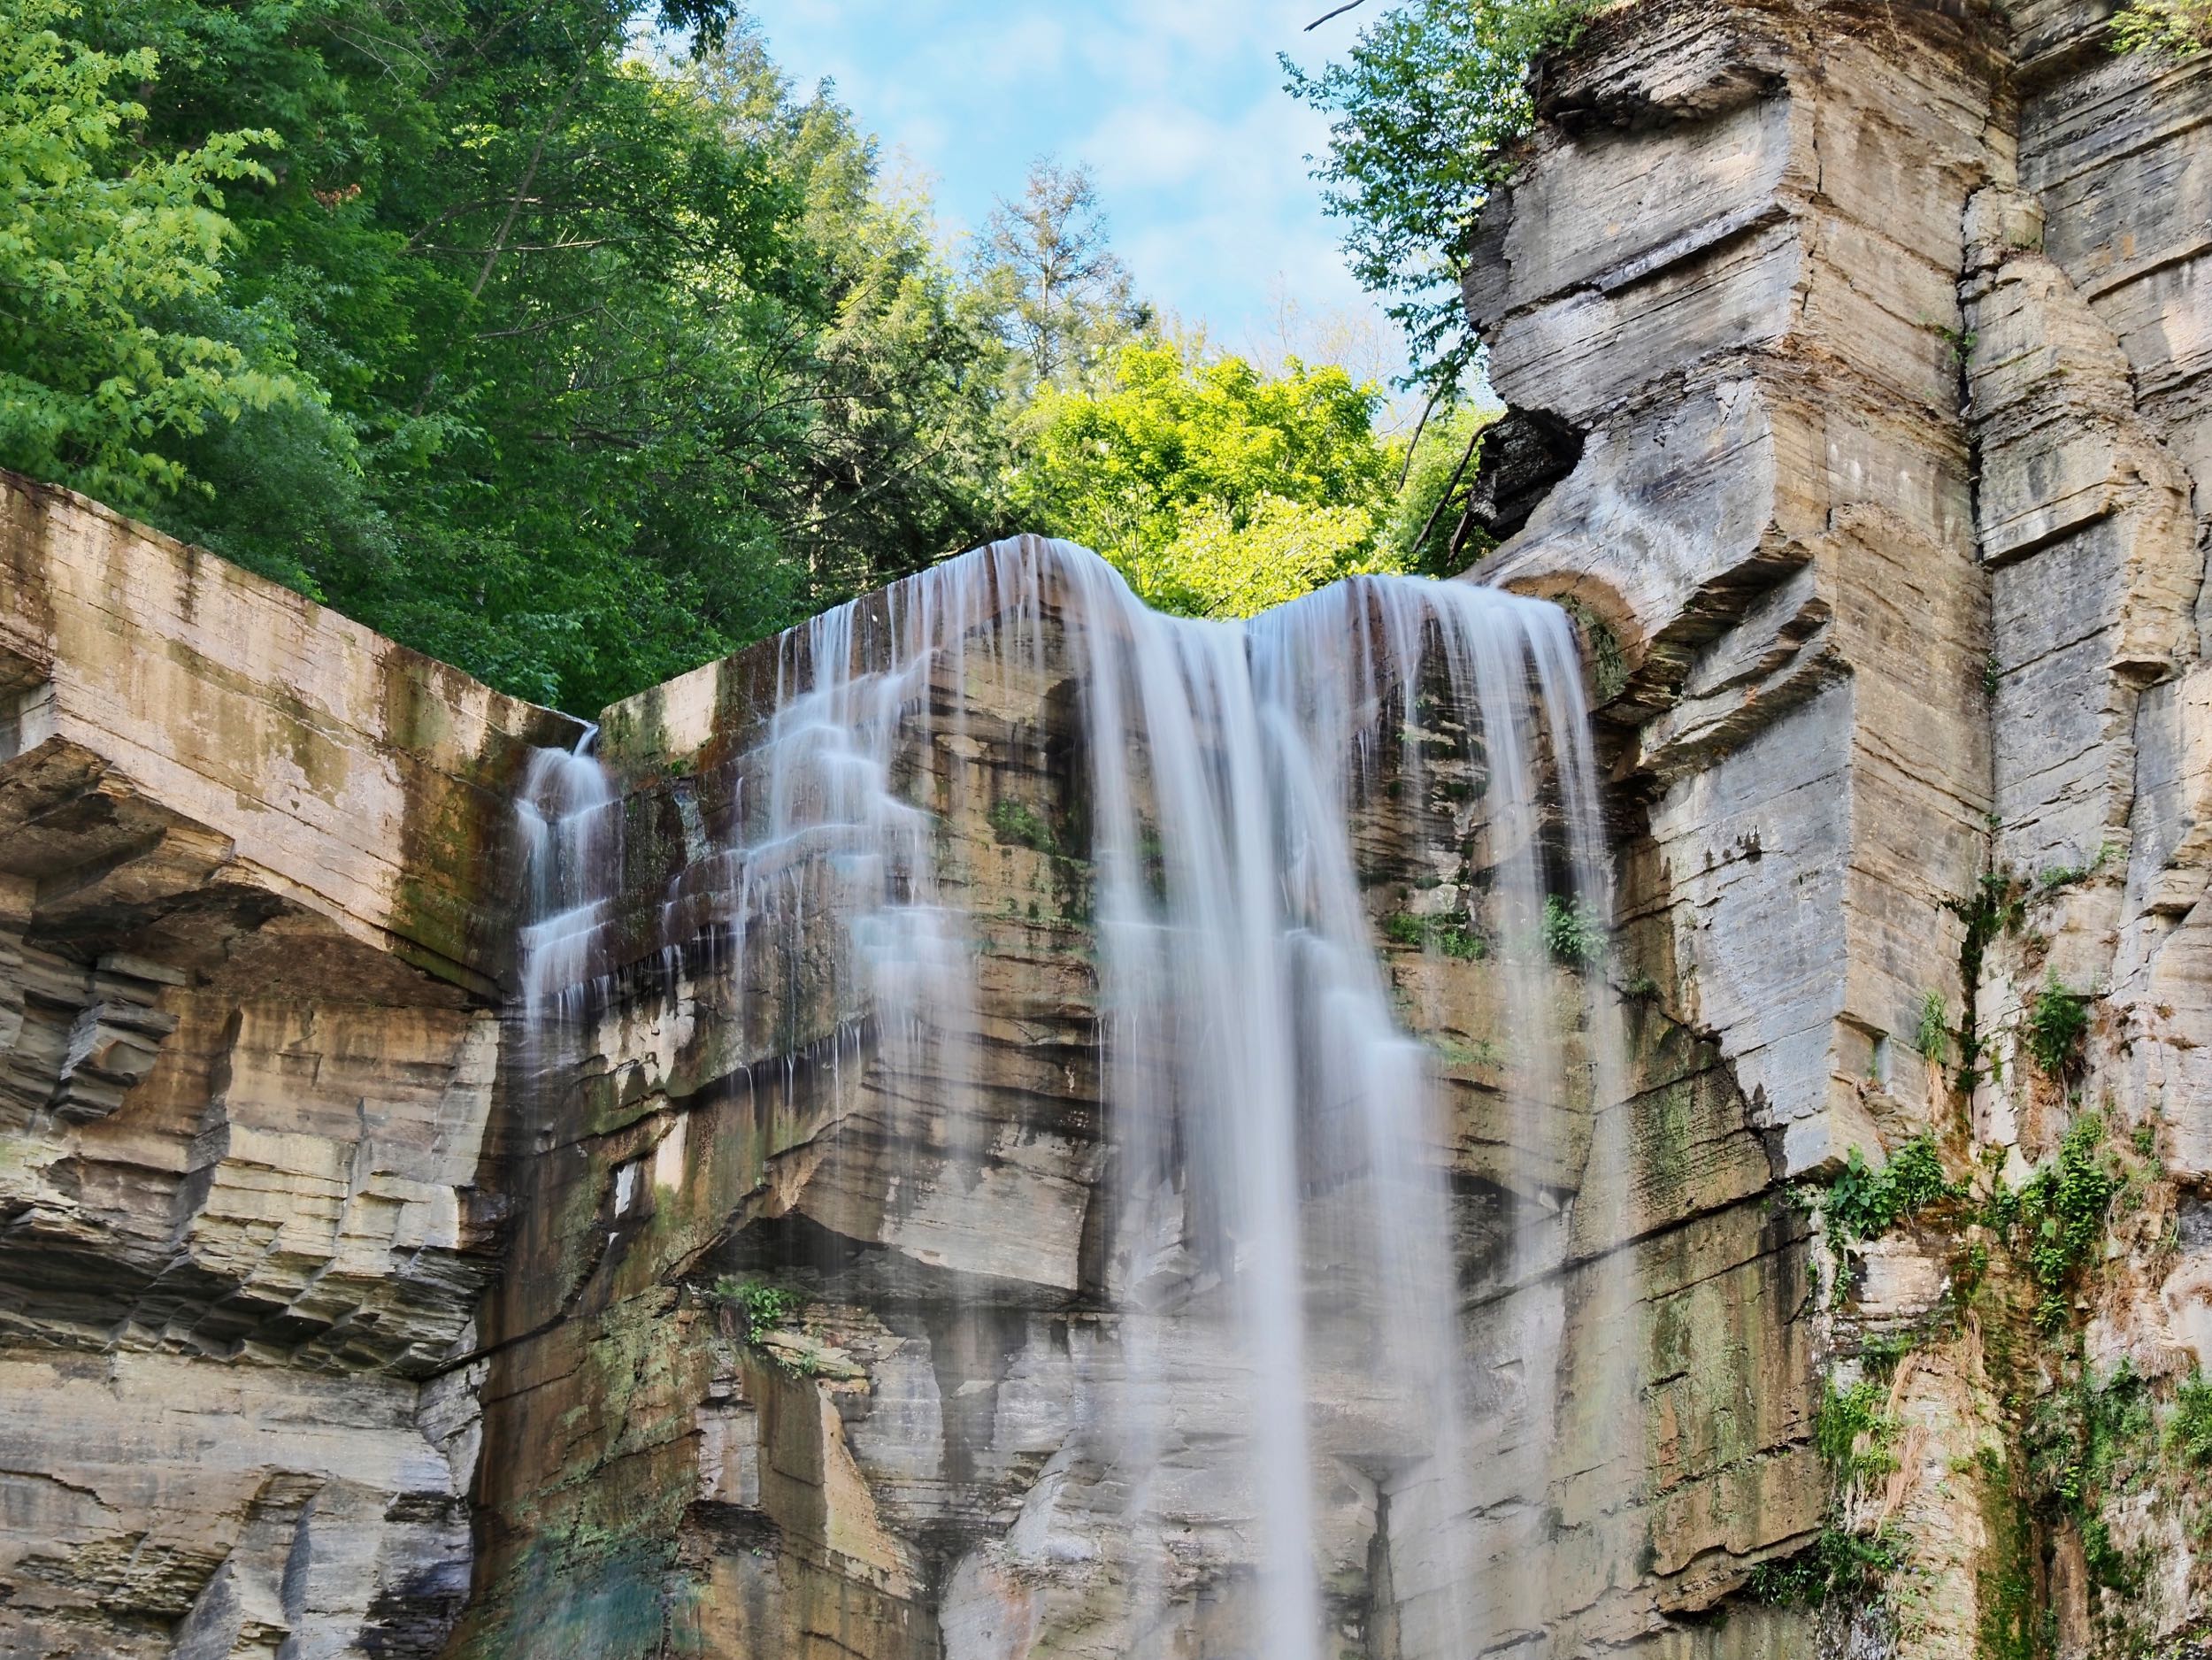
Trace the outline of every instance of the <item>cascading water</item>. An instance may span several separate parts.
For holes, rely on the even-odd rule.
[[[585,953],[609,923],[612,898],[607,880],[618,861],[617,805],[609,777],[592,754],[598,730],[592,726],[574,750],[539,749],[533,755],[518,797],[517,818],[523,865],[532,882],[522,945],[524,1019],[533,1026],[543,1025],[560,1012],[551,1003],[580,986],[588,976]]]
[[[1095,1296],[1109,1340],[1064,1462],[1080,1463],[1118,1510],[1118,1653],[1172,1653],[1197,1531],[1233,1533],[1250,1580],[1246,1651],[1270,1660],[1320,1660],[1340,1612],[1321,1579],[1345,1472],[1372,1484],[1388,1517],[1399,1655],[1471,1656],[1542,1614],[1484,1594],[1480,1406],[1465,1377],[1469,1308],[1457,1124],[1440,1076],[1455,1067],[1494,1077],[1506,1106],[1502,1283],[1528,1281],[1558,1263],[1571,1195],[1620,1193],[1618,1132],[1598,1134],[1565,1181],[1553,1126],[1617,1098],[1595,973],[1563,974],[1557,958],[1609,909],[1593,763],[1571,628],[1555,607],[1464,584],[1360,576],[1244,624],[1177,620],[1146,610],[1104,561],[1068,545],[1026,538],[977,550],[795,630],[778,649],[773,702],[731,773],[722,842],[695,849],[660,902],[663,947],[711,934],[750,1047],[790,1066],[803,1041],[834,1072],[832,1111],[909,1114],[883,1140],[908,1149],[904,1168],[827,1175],[818,1221],[930,1264],[958,1265],[989,1204],[932,1208],[911,1149],[955,1168],[977,1160],[988,1072],[979,970],[983,932],[949,826],[982,817],[1078,873],[1094,949],[1107,1208]],[[612,957],[614,803],[595,764],[561,757],[534,772],[523,813],[547,887],[525,942],[527,1014],[556,1025]],[[970,726],[971,690],[983,680],[1073,705],[1016,729],[1073,731],[1070,799],[1050,824],[1031,804],[992,800]],[[1495,1034],[1460,1042],[1449,974],[1479,971],[1490,989]],[[1379,958],[1371,889],[1404,890],[1392,934],[1426,950],[1405,974]],[[865,1057],[885,1083],[864,1109],[846,1085]]]

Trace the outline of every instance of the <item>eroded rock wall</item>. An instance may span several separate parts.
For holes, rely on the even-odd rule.
[[[26,1656],[436,1654],[467,1589],[477,1410],[467,1366],[476,1299],[495,1269],[493,1212],[475,1179],[498,1093],[499,1001],[514,918],[500,896],[511,795],[532,745],[561,740],[573,724],[500,696],[296,596],[73,496],[0,475],[0,1653]]]
[[[1609,7],[1543,75],[1540,132],[1479,232],[1467,288],[1502,396],[1582,436],[1582,459],[1479,573],[1585,603],[1628,672],[1609,710],[1625,801],[1624,926],[1665,1008],[1712,1039],[1744,1083],[1777,1167],[1820,1217],[1819,1311],[1807,1310],[1827,1452],[1817,1523],[1731,1587],[1730,1605],[1804,1602],[1824,1649],[1949,1656],[2169,1652],[2207,1637],[2196,1537],[2206,1499],[2187,1414],[2208,1331],[2197,1225],[2206,1108],[2190,1059],[2207,1040],[2193,922],[2206,886],[2195,830],[2207,762],[2200,688],[2207,436],[2203,270],[2212,65],[2113,51],[2107,4]],[[1933,1156],[1947,1189],[1896,1217],[1861,1203],[1903,1187],[1837,1170],[1853,1149],[1870,1164]]]

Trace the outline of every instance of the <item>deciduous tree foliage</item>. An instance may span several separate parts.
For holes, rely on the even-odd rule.
[[[1192,616],[1246,617],[1350,574],[1385,572],[1448,576],[1463,570],[1488,545],[1466,515],[1480,433],[1497,411],[1471,404],[1439,404],[1410,441],[1380,437],[1372,424],[1381,392],[1334,365],[1310,366],[1292,358],[1279,376],[1187,341],[1148,337],[1123,346],[1102,381],[1040,392],[1025,416],[1008,492],[1016,522],[1094,547],[1117,565],[1140,596],[1156,608]]]
[[[1314,506],[1271,495],[1257,497],[1241,522],[1220,505],[1201,504],[1182,515],[1176,536],[1163,547],[1123,553],[1116,561],[1140,596],[1156,609],[1197,617],[1249,617],[1355,573],[1397,571],[1397,562],[1376,546],[1374,515],[1363,506]]]
[[[801,96],[777,70],[735,0],[0,0],[0,463],[88,490],[517,693],[585,712],[877,584],[1013,528],[1045,528],[1099,546],[1156,603],[1202,614],[1248,613],[1354,569],[1438,568],[1463,552],[1469,429],[1447,403],[1412,457],[1374,435],[1375,388],[1294,362],[1282,376],[1162,340],[1112,249],[1089,174],[1044,161],[956,265],[920,193],[887,176],[873,143],[824,88]]]
[[[221,257],[235,233],[221,213],[220,181],[272,178],[253,153],[275,142],[267,131],[223,131],[165,156],[132,156],[111,168],[125,126],[145,119],[145,108],[118,93],[154,73],[150,51],[101,52],[58,33],[74,19],[63,0],[0,0],[0,454],[12,465],[44,476],[67,476],[120,505],[137,508],[196,482],[176,455],[177,443],[245,411],[301,403],[301,389],[269,353],[254,354],[193,325],[221,285]]]
[[[1492,545],[1486,532],[1475,526],[1464,511],[1476,478],[1481,435],[1502,410],[1467,403],[1436,410],[1417,436],[1403,468],[1403,478],[1385,535],[1407,570],[1441,578],[1464,570]]]
[[[2112,40],[2116,50],[2144,52],[2185,58],[2212,49],[2212,0],[2130,0],[2113,18]]]
[[[1596,0],[1406,0],[1370,22],[1345,58],[1312,74],[1283,58],[1291,92],[1332,116],[1330,150],[1317,171],[1328,209],[1346,225],[1345,247],[1355,273],[1370,290],[1390,298],[1387,309],[1407,334],[1417,383],[1455,392],[1477,350],[1460,306],[1460,281],[1473,222],[1514,143],[1530,129],[1534,115],[1525,80],[1531,63],[1546,48],[1570,39]]]
[[[1036,402],[1034,431],[1014,493],[1025,518],[1101,551],[1121,569],[1141,596],[1159,608],[1199,615],[1248,615],[1355,571],[1397,569],[1398,560],[1378,542],[1377,528],[1389,507],[1399,467],[1391,448],[1376,438],[1371,422],[1380,395],[1373,385],[1355,385],[1340,367],[1310,368],[1293,361],[1280,378],[1266,378],[1239,357],[1207,357],[1171,341],[1129,344],[1118,354],[1110,387],[1097,392],[1046,390]]]
[[[108,496],[514,691],[587,710],[957,548],[987,528],[1000,461],[987,419],[1003,355],[990,319],[939,255],[926,212],[880,190],[873,147],[827,96],[795,99],[728,4],[685,0],[660,18],[684,29],[696,60],[671,73],[635,52],[632,8],[599,0],[88,0],[73,20],[49,0],[74,39],[40,49],[61,63],[127,65],[140,105],[112,110],[80,186],[161,198],[177,223],[166,255],[87,280],[111,311],[127,311],[199,403],[165,386],[139,389],[149,419],[97,427],[98,446],[10,442],[4,459]],[[43,383],[49,397],[99,382],[89,350],[76,349]],[[9,296],[6,322],[23,335],[35,309]],[[113,258],[134,258],[130,240],[92,228]],[[12,17],[7,50],[27,50]]]

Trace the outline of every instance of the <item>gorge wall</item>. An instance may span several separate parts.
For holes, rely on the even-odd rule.
[[[499,1203],[477,1175],[499,1111],[499,987],[511,953],[512,914],[501,903],[512,797],[534,745],[573,740],[574,722],[505,698],[291,595],[72,496],[8,479],[0,483],[0,1646],[10,1656],[437,1653],[467,1588],[478,1410],[468,1354],[476,1303],[498,1266]]]
[[[2200,609],[2212,434],[2212,65],[2111,54],[2102,0],[1970,4],[1639,3],[1605,8],[1540,70],[1538,129],[1478,227],[1466,291],[1509,416],[1485,448],[1502,542],[1473,575],[1566,603],[1583,628],[1601,740],[1617,915],[1610,968],[1553,971],[1578,1087],[1545,1095],[1538,1133],[1503,1111],[1512,1026],[1489,963],[1437,942],[1502,850],[1409,870],[1402,851],[1479,794],[1449,764],[1361,803],[1350,827],[1391,988],[1445,1077],[1485,1643],[1509,1654],[2004,1656],[2202,1652],[2212,1402],[2194,1393],[2212,1339],[2212,698]],[[515,806],[580,731],[69,496],[7,481],[0,509],[0,1648],[8,1656],[1237,1656],[1254,1641],[1245,1495],[1202,1488],[1233,1398],[1193,1396],[1171,1628],[1127,1630],[1112,1474],[1079,1457],[1076,1431],[1112,1385],[1117,1299],[1099,1231],[1118,1145],[1106,1115],[1080,716],[1062,615],[966,679],[899,765],[937,815],[937,869],[982,926],[973,1035],[989,1087],[949,1112],[837,1001],[820,918],[781,936],[733,937],[712,883],[798,647],[773,642],[606,711],[610,895],[565,974],[533,988],[517,945],[534,903]],[[1326,1399],[1339,1474],[1316,1532],[1337,1653],[1411,1660],[1439,1566],[1394,1543],[1395,1469],[1348,1396]],[[1624,1053],[1609,1091],[1585,1051],[1613,1023]],[[1626,1149],[1620,1186],[1592,1185],[1605,1145]]]
[[[1544,122],[1509,191],[1485,215],[1467,287],[1502,397],[1581,434],[1581,458],[1479,575],[1580,600],[1618,642],[1624,936],[1670,1012],[1716,1040],[1785,1179],[1820,1172],[1848,1148],[1934,1149],[1955,1190],[1901,1228],[1855,1242],[1827,1206],[1834,1274],[1807,1340],[1824,1379],[1833,1529],[1890,1529],[1901,1549],[1861,1633],[1911,1654],[2142,1652],[2206,1639],[2202,1470],[2181,1451],[2205,1345],[2199,956],[2201,618],[2208,412],[2202,267],[2212,176],[2212,68],[2111,53],[2101,4],[1610,9],[1544,76]]]

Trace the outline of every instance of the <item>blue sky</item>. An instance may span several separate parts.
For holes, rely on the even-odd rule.
[[[826,75],[857,119],[920,173],[949,233],[979,229],[998,196],[1017,196],[1033,158],[1046,153],[1094,168],[1117,249],[1133,270],[1141,292],[1224,348],[1275,361],[1286,349],[1379,375],[1402,367],[1394,334],[1348,273],[1305,158],[1325,149],[1325,120],[1283,92],[1279,50],[1311,66],[1350,43],[1358,13],[1302,33],[1331,0],[1068,0],[1040,7],[1033,0],[761,0],[755,12],[772,54],[803,88]]]

